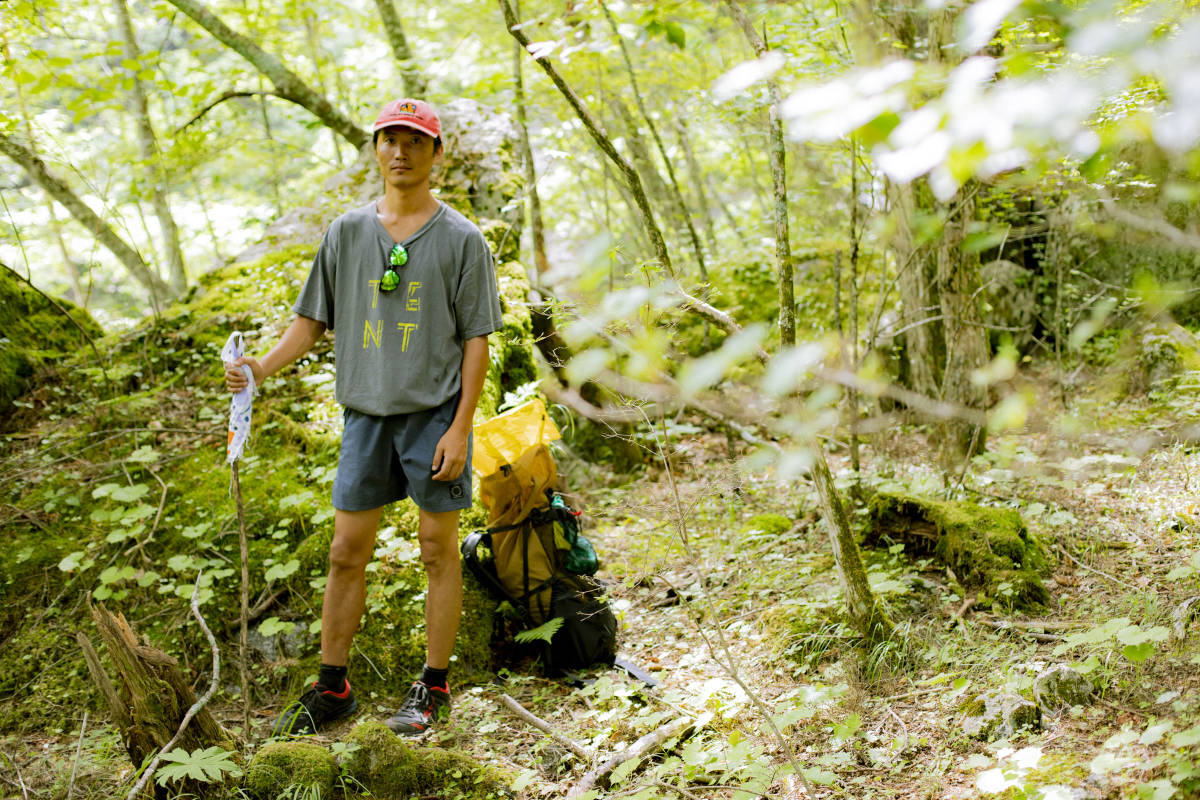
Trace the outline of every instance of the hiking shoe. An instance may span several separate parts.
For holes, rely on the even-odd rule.
[[[398,711],[384,723],[393,731],[401,735],[417,735],[427,730],[433,723],[448,717],[451,705],[450,694],[446,688],[430,687],[418,680],[414,682]]]
[[[357,708],[357,703],[347,678],[344,690],[339,693],[321,689],[316,682],[302,694],[299,700],[294,702],[285,708],[276,721],[271,734],[271,738],[311,735],[327,723],[352,714]]]

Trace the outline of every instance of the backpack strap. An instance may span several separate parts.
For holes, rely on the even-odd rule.
[[[479,557],[478,548],[481,543],[490,550],[492,545],[491,532],[478,530],[468,534],[460,547],[464,562],[473,575],[499,600],[507,600],[511,599],[497,575],[494,566],[489,562],[485,562]]]

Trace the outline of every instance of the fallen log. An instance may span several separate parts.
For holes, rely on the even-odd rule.
[[[680,717],[659,727],[635,741],[630,747],[612,756],[584,775],[568,794],[568,798],[577,798],[594,788],[608,777],[618,766],[632,759],[641,759],[671,739],[683,735],[695,726],[696,721],[689,717]]]

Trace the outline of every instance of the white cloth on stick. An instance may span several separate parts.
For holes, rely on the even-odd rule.
[[[246,377],[248,382],[247,387],[232,396],[230,405],[229,432],[227,451],[227,463],[231,464],[241,457],[250,433],[253,398],[256,392],[256,387],[252,371],[249,365],[242,365],[240,369]],[[244,354],[244,347],[242,333],[235,331],[230,336],[222,350],[221,357],[226,366],[230,366]]]

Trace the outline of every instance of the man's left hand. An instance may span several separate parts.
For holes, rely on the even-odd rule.
[[[466,465],[467,453],[467,433],[458,431],[452,427],[441,438],[436,447],[432,467],[434,480],[443,481],[453,481],[461,475]]]

